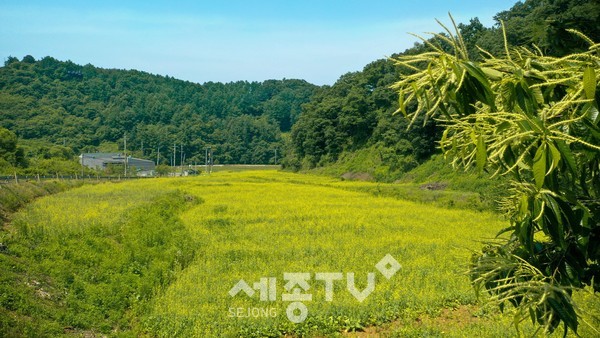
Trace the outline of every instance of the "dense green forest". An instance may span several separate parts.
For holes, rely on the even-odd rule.
[[[396,180],[435,154],[441,128],[433,121],[419,120],[408,130],[408,122],[401,116],[392,114],[398,107],[398,97],[390,87],[408,69],[402,69],[387,58],[369,63],[362,71],[344,74],[334,85],[319,87],[302,80],[270,80],[262,82],[206,83],[201,85],[137,71],[100,69],[91,65],[82,66],[48,57],[37,60],[29,55],[22,58],[8,57],[0,71],[0,126],[9,130],[0,131],[4,150],[0,151],[0,166],[4,171],[49,172],[76,170],[75,156],[82,152],[122,150],[125,134],[129,148],[137,156],[159,160],[163,164],[172,164],[173,145],[177,144],[178,154],[185,153],[184,164],[203,163],[205,147],[212,146],[215,163],[275,163],[277,151],[283,165],[292,170],[320,168],[332,168],[331,173],[362,172],[377,180]],[[586,48],[579,39],[573,39],[565,29],[572,28],[579,30],[595,41],[600,41],[600,27],[596,24],[600,14],[600,4],[592,0],[527,0],[495,15],[496,25],[487,28],[476,18],[457,26],[473,59],[481,58],[479,47],[495,55],[503,54],[502,21],[506,28],[508,42],[513,46],[534,45],[546,54],[559,56]],[[401,54],[416,54],[427,50],[427,44],[419,42]],[[182,157],[177,155],[176,164],[180,165]]]
[[[62,62],[48,56],[37,61],[31,56],[26,56],[21,60],[10,56],[0,70],[0,127],[7,128],[0,135],[7,145],[6,152],[14,153],[3,161],[19,168],[37,161],[35,168],[50,166],[43,160],[56,159],[68,160],[82,152],[119,151],[123,148],[123,138],[127,137],[128,150],[133,151],[135,155],[156,160],[158,156],[162,164],[171,164],[174,144],[177,150],[176,165],[181,164],[183,150],[186,164],[204,163],[205,147],[212,147],[215,163],[274,163],[276,150],[283,149],[282,133],[288,132],[300,114],[301,104],[309,101],[318,87],[301,80],[271,80],[262,82],[208,83],[201,85],[138,71],[100,69],[91,65],[80,66],[68,61]],[[19,156],[15,156],[14,137],[18,136],[20,147]]]
[[[419,120],[408,130],[408,123],[401,114],[392,115],[398,108],[398,96],[389,86],[411,70],[397,66],[389,59],[382,59],[367,65],[363,71],[345,74],[333,85],[318,93],[304,108],[303,113],[292,129],[291,140],[284,164],[295,169],[321,167],[330,168],[329,172],[364,172],[377,179],[393,180],[402,176],[407,171],[417,166],[436,152],[436,141],[440,136],[440,129],[434,121]],[[597,22],[600,17],[600,2],[586,0],[530,0],[516,3],[511,9],[498,13],[495,17],[495,27],[484,27],[477,18],[457,25],[472,59],[476,60],[482,57],[479,47],[494,55],[504,55],[504,46],[501,22],[505,25],[508,43],[513,46],[537,46],[544,54],[558,56],[588,49],[583,40],[574,37],[565,30],[571,28],[580,31],[595,41],[600,41],[600,27]],[[392,57],[428,51],[427,43],[418,42],[414,47]],[[449,46],[440,46],[447,51]]]

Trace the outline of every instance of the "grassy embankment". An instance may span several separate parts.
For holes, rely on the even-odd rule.
[[[9,219],[10,215],[34,200],[36,198],[53,194],[67,190],[71,188],[81,186],[83,181],[68,181],[50,180],[52,181],[30,182],[11,183],[5,184],[0,184],[0,224],[5,222]]]
[[[504,177],[496,177],[491,180],[488,173],[478,174],[475,169],[463,170],[455,170],[449,162],[440,155],[435,155],[424,163],[406,172],[389,172],[389,168],[383,163],[372,152],[362,151],[348,154],[333,165],[306,171],[306,173],[321,175],[355,181],[379,182],[383,184],[365,184],[361,186],[354,185],[353,188],[379,196],[385,196],[417,202],[432,204],[440,207],[494,211],[498,211],[498,203],[506,193],[507,181]]]

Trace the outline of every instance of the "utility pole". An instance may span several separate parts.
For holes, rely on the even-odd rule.
[[[124,158],[125,156],[124,163],[124,177],[127,177],[127,147],[126,138],[126,134],[124,134]]]
[[[172,166],[175,167],[176,165],[176,143],[174,143],[173,152],[173,157]]]
[[[159,165],[160,157],[160,147],[157,147],[157,158],[156,163],[157,167]]]
[[[184,162],[183,164],[184,158],[183,147],[183,143],[181,144],[180,153],[180,157],[181,173],[183,177],[183,168]]]
[[[212,171],[213,163],[213,154],[212,149],[213,148],[209,147],[209,175]]]
[[[277,165],[277,148],[275,148],[275,162],[274,160],[275,163],[273,164]]]

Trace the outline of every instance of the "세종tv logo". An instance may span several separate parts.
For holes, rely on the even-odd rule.
[[[310,292],[311,286],[324,288],[325,301],[334,302],[334,283],[346,283],[346,290],[359,302],[363,302],[375,289],[376,272],[368,272],[367,277],[367,285],[361,290],[356,287],[356,275],[352,272],[345,273],[339,272],[319,272],[312,274],[308,272],[297,272],[291,273],[283,272],[284,291],[281,295],[281,301],[289,303],[286,309],[287,318],[294,323],[301,323],[308,317],[308,306],[304,303],[313,301],[313,296]],[[252,283],[252,286],[242,279],[237,282],[228,292],[231,297],[235,297],[242,293],[251,298],[256,297],[257,293],[260,301],[265,303],[277,301],[277,277],[261,277],[259,281]],[[277,311],[275,307],[256,307],[248,308],[238,307],[228,309],[228,317],[277,317]],[[392,277],[401,269],[401,265],[388,253],[375,266],[379,273],[388,280]]]

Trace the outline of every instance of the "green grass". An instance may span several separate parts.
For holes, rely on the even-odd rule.
[[[173,189],[167,190],[128,183],[118,184],[111,183],[84,187],[50,197],[40,199],[15,215],[8,231],[3,233],[8,251],[0,255],[0,262],[3,268],[0,274],[0,324],[0,336],[38,336],[63,334],[71,329],[75,332],[88,330],[104,333],[130,331],[137,309],[173,280],[176,273],[189,264],[194,257],[195,247],[185,227],[176,216],[183,207],[202,201]]]
[[[410,155],[399,155],[394,153],[390,153],[390,149],[374,145],[354,151],[346,151],[341,153],[337,161],[326,165],[309,170],[314,173],[336,177],[340,177],[346,174],[357,174],[370,181],[388,182],[392,182],[400,178],[408,171],[416,167],[419,163]]]
[[[145,180],[85,186],[52,196],[39,199],[15,215],[14,221],[2,232],[9,251],[0,255],[0,336],[47,336],[98,333],[116,336],[199,337],[244,336],[330,336],[360,330],[384,336],[451,336],[504,336],[513,332],[510,314],[502,315],[494,308],[483,306],[475,295],[464,272],[472,250],[478,250],[481,240],[491,238],[506,224],[495,213],[444,207],[446,200],[436,205],[427,202],[427,192],[419,190],[419,202],[405,201],[402,197],[412,192],[408,185],[400,194],[396,185],[378,183],[341,181],[333,178],[268,171],[221,172],[198,177]],[[310,272],[309,285],[313,300],[305,302],[309,314],[305,321],[295,324],[288,320],[285,311],[289,303],[282,300],[286,272]],[[257,294],[251,298],[242,294],[232,297],[227,293],[241,278],[252,285],[263,277],[276,277],[277,295],[276,301],[260,301]],[[346,290],[346,273],[355,273],[358,289],[364,289],[368,272],[375,273],[375,290],[361,303]],[[324,282],[315,280],[315,272],[341,272],[345,279],[335,282],[333,302],[325,301]],[[403,266],[389,281],[374,266],[389,253]],[[245,317],[231,316],[232,309],[272,309],[276,314]],[[582,305],[597,311],[597,299],[582,295]],[[533,332],[531,326],[524,325],[525,332]],[[458,196],[444,196],[449,201]]]
[[[80,181],[66,181],[50,180],[52,181],[32,182],[24,182],[16,183],[0,184],[0,224],[8,220],[11,214],[32,201],[36,198],[64,191],[74,187],[80,186],[84,183]]]
[[[508,182],[507,178],[500,176],[490,178],[490,173],[485,173],[479,174],[474,167],[466,170],[463,168],[453,168],[451,164],[441,155],[434,155],[429,160],[403,175],[397,182],[404,184],[417,184],[421,185],[431,183],[440,183],[446,186],[446,189],[454,191],[469,192],[478,194],[483,202],[493,208],[497,208],[497,203],[502,197],[506,196],[506,190]]]
[[[396,168],[392,168],[378,156],[379,151],[372,147],[355,152],[345,153],[341,156],[340,160],[333,164],[305,171],[303,173],[325,176],[343,180],[377,182],[382,184],[374,185],[368,183],[362,186],[353,186],[352,188],[378,196],[387,196],[417,202],[432,204],[439,207],[497,211],[499,206],[499,202],[505,195],[507,184],[505,177],[498,177],[491,179],[487,173],[479,174],[472,168],[468,170],[455,170],[450,163],[440,155],[435,155],[425,162],[417,166],[416,162],[410,158],[397,157],[396,160],[402,162],[396,164]]]

